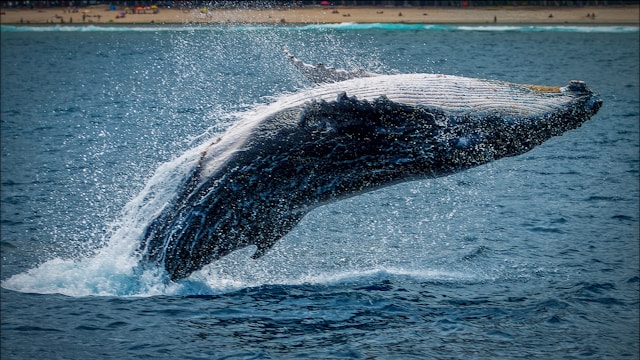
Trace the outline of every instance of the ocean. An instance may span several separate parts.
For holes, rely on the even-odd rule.
[[[1,143],[1,359],[121,359],[125,358],[184,359],[521,359],[640,359],[640,176],[640,32],[637,26],[451,26],[349,23],[328,25],[31,26],[0,27]],[[181,281],[166,283],[153,274],[135,272],[135,251],[146,218],[140,215],[151,193],[171,192],[180,175],[175,162],[183,152],[217,136],[254,106],[311,86],[283,56],[283,47],[306,62],[391,74],[418,72],[449,74],[514,82],[564,86],[572,79],[584,80],[604,101],[598,114],[581,126],[520,156],[500,160],[447,177],[402,183],[315,209],[261,259],[251,260],[252,248],[239,250]]]

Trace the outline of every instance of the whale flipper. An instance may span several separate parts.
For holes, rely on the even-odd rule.
[[[379,74],[360,69],[354,70],[337,69],[332,67],[327,67],[320,63],[313,65],[305,63],[291,54],[288,50],[284,49],[284,53],[305,78],[312,82],[319,84],[337,82],[355,78],[379,76]]]

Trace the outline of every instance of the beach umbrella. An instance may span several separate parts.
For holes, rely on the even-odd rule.
[[[320,5],[325,6],[330,6],[330,2],[328,1],[322,1],[321,0]]]

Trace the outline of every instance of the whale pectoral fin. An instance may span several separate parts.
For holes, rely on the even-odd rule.
[[[352,70],[338,69],[331,67],[327,67],[320,63],[313,65],[305,63],[291,54],[287,49],[283,49],[286,56],[305,78],[314,83],[319,84],[337,82],[355,78],[368,77],[372,77],[381,75],[361,69]]]

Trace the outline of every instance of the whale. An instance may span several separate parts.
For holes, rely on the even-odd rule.
[[[255,245],[254,259],[261,257],[280,239],[292,230],[306,214],[319,206],[402,182],[446,176],[502,158],[523,154],[549,139],[579,127],[599,111],[603,101],[583,81],[571,80],[564,86],[541,86],[440,74],[415,73],[387,75],[309,65],[288,54],[291,61],[315,85],[276,98],[268,104],[261,104],[246,112],[220,136],[205,143],[191,165],[191,170],[173,196],[147,224],[137,250],[142,263],[160,267],[171,282],[183,279],[214,261],[239,249]]]

